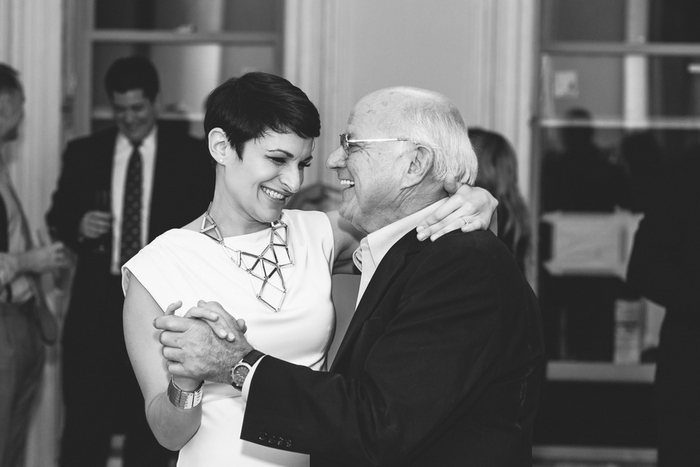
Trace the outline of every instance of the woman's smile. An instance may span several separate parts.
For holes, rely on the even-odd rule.
[[[261,187],[262,191],[271,198],[275,200],[278,200],[285,201],[287,197],[281,193],[279,192],[263,186],[264,187]]]

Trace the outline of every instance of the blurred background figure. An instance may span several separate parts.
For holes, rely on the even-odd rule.
[[[700,171],[700,153],[697,149],[674,163],[655,182],[655,200],[648,205],[635,237],[627,278],[630,285],[643,296],[665,307],[666,311],[660,334],[654,388],[654,398],[657,429],[658,467],[700,466],[700,426],[697,422],[700,418],[700,344],[697,337],[700,332],[700,184],[698,178]]]
[[[590,112],[582,108],[572,108],[566,112],[567,123],[559,133],[559,149],[548,151],[545,155],[542,168],[542,191],[541,204],[543,213],[560,211],[566,214],[611,214],[617,209],[629,207],[629,193],[627,180],[623,166],[610,160],[612,151],[599,145],[596,140]],[[614,348],[615,300],[629,293],[622,279],[611,275],[589,275],[572,272],[565,274],[554,274],[543,267],[540,271],[540,298],[545,318],[548,354],[572,360],[612,361]],[[540,255],[543,262],[548,259],[555,241],[550,223],[542,223],[540,229]],[[595,238],[596,232],[592,231],[590,237]]]
[[[562,127],[559,136],[561,149],[548,152],[543,160],[542,185],[542,211],[611,212],[617,207],[627,207],[629,203],[626,179],[623,167],[610,161],[610,151],[598,145],[595,139],[595,133],[590,112],[582,108],[572,108],[566,112],[566,118],[571,124]]]
[[[624,137],[620,144],[620,159],[626,170],[629,182],[629,209],[635,212],[646,212],[656,196],[656,190],[652,189],[657,183],[659,171],[664,165],[665,158],[660,145],[652,130],[632,132]]]
[[[469,128],[469,137],[477,155],[479,167],[475,185],[487,190],[500,202],[497,209],[498,231],[498,236],[507,246],[516,258],[520,270],[525,273],[527,256],[531,248],[531,232],[529,214],[529,210],[521,193],[518,181],[518,163],[515,150],[505,137],[498,133],[480,128]]]
[[[29,226],[20,201],[11,181],[8,166],[9,159],[8,144],[18,138],[20,125],[24,115],[24,93],[16,70],[0,62],[0,467],[24,467],[25,451],[29,424],[34,403],[39,390],[45,357],[44,342],[54,344],[57,338],[57,324],[47,305],[39,280],[39,274],[68,267],[69,259],[62,244],[58,242],[45,247],[35,247]]]
[[[78,262],[66,317],[63,339],[63,388],[65,407],[65,426],[61,444],[60,465],[65,467],[84,466],[104,466],[110,454],[111,441],[113,434],[124,433],[123,466],[167,466],[174,454],[158,444],[145,419],[143,398],[129,362],[124,342],[122,319],[123,295],[121,287],[120,267],[144,245],[167,230],[181,226],[206,211],[213,192],[213,172],[205,143],[190,136],[179,127],[174,128],[158,119],[159,76],[149,59],[136,55],[115,60],[106,73],[105,86],[112,108],[115,125],[70,142],[63,155],[62,170],[47,218],[52,234],[77,252]]]

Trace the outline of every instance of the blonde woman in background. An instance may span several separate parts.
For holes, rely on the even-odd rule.
[[[470,128],[468,134],[477,155],[479,166],[478,174],[475,185],[483,188],[490,192],[499,202],[497,209],[498,236],[507,246],[515,257],[520,268],[524,273],[526,260],[531,247],[531,230],[529,222],[529,210],[519,190],[517,166],[517,157],[514,149],[507,139],[498,133],[480,128]]]

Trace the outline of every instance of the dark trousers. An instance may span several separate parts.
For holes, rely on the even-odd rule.
[[[123,336],[122,316],[123,298],[119,276],[110,276],[101,284],[97,284],[100,305],[84,309],[90,300],[76,305],[72,303],[67,316],[63,340],[63,388],[65,408],[65,423],[61,445],[60,466],[65,467],[104,467],[110,454],[111,439],[114,434],[124,433],[125,439],[122,455],[124,467],[167,467],[175,454],[159,445],[146,421],[143,397],[128,359]]]
[[[45,352],[38,328],[32,318],[33,304],[31,302],[20,306],[4,304],[0,306],[0,467],[23,467],[29,423],[33,412],[32,408],[39,390],[45,357]]]
[[[700,467],[700,345],[698,341],[697,333],[700,328],[700,317],[696,315],[688,319],[681,319],[681,314],[673,315],[674,309],[668,311],[662,328],[654,387],[655,409],[657,424],[658,448],[658,467]]]

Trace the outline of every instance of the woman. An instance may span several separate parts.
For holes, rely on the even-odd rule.
[[[238,439],[245,406],[238,390],[229,385],[170,377],[164,365],[160,344],[151,324],[153,318],[181,307],[185,311],[201,300],[216,300],[251,326],[247,336],[257,349],[314,369],[321,369],[334,327],[334,315],[331,297],[331,273],[352,271],[352,253],[358,244],[355,231],[335,213],[283,210],[284,203],[301,187],[304,169],[311,163],[314,139],[321,132],[318,111],[303,92],[281,77],[262,73],[251,73],[225,82],[209,95],[204,123],[210,152],[216,167],[216,187],[209,211],[183,228],[171,230],[156,239],[123,267],[126,296],[124,312],[125,337],[130,358],[144,395],[148,421],[159,442],[171,450],[180,450],[179,466],[209,466],[308,465],[308,456],[251,445]]]
[[[498,236],[508,247],[515,257],[520,268],[524,273],[527,255],[530,249],[531,233],[528,215],[528,209],[520,192],[518,183],[517,160],[515,151],[509,142],[500,134],[479,128],[470,128],[468,134],[478,158],[479,168],[475,186],[483,188],[495,196],[499,203],[497,210],[498,228]]]

